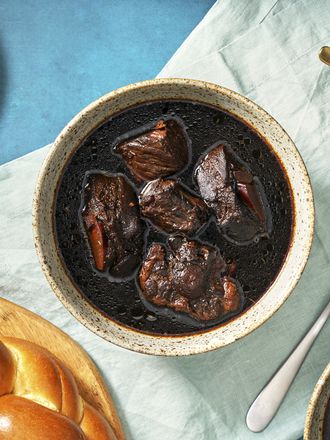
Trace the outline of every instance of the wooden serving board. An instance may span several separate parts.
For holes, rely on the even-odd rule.
[[[0,298],[0,336],[9,336],[24,339],[37,344],[45,348],[51,352],[69,368],[75,377],[82,397],[89,403],[100,411],[107,418],[119,440],[124,440],[125,436],[114,404],[98,369],[86,352],[73,340],[65,333],[49,322],[37,315],[7,300]]]

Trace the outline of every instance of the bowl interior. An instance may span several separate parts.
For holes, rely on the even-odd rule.
[[[36,248],[43,269],[54,292],[74,316],[90,329],[109,341],[129,349],[151,354],[180,355],[199,353],[215,349],[228,344],[249,333],[263,323],[276,311],[289,295],[299,279],[307,260],[312,240],[314,218],[313,199],[309,178],[302,160],[292,141],[279,124],[269,115],[254,103],[238,94],[227,89],[205,82],[180,79],[161,79],[130,85],[104,96],[87,107],[74,118],[59,135],[43,165],[37,184],[33,208],[33,224]],[[53,217],[54,202],[56,198],[56,189],[66,163],[87,136],[111,116],[130,107],[149,101],[171,99],[193,101],[214,106],[235,115],[256,129],[270,144],[280,160],[286,172],[292,191],[295,222],[290,247],[285,261],[279,274],[271,286],[258,302],[239,317],[219,327],[213,328],[202,333],[178,336],[149,335],[123,326],[111,320],[91,305],[73,284],[62,263],[55,240]]]

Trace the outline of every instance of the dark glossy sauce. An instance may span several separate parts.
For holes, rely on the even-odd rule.
[[[244,246],[236,245],[227,241],[222,237],[212,220],[199,236],[200,239],[218,247],[226,261],[237,261],[237,278],[242,285],[245,298],[243,309],[247,309],[262,296],[278,274],[288,249],[293,221],[290,189],[284,172],[277,158],[265,141],[246,124],[230,115],[211,107],[196,103],[171,101],[150,103],[129,109],[115,116],[93,132],[82,144],[68,163],[58,190],[55,219],[58,243],[66,267],[73,280],[87,298],[112,319],[127,326],[152,333],[171,334],[189,333],[217,325],[222,321],[204,324],[164,308],[157,309],[141,301],[135,279],[120,283],[111,281],[94,270],[89,248],[78,218],[84,177],[86,172],[92,170],[104,170],[113,173],[124,173],[134,182],[123,161],[113,153],[112,148],[117,138],[146,124],[154,122],[164,115],[179,117],[184,123],[191,141],[192,155],[189,166],[177,178],[193,190],[198,192],[193,179],[193,170],[200,156],[217,141],[224,141],[230,144],[233,149],[250,167],[254,175],[259,177],[267,197],[272,214],[273,228],[269,238],[262,238],[259,242]],[[166,236],[147,224],[148,229],[146,246],[147,250],[152,242],[166,242]]]

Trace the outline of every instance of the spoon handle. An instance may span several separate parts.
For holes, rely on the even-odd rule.
[[[254,432],[259,432],[265,429],[275,415],[280,405],[291,385],[304,360],[314,341],[330,315],[330,302],[308,332],[268,383],[259,394],[251,406],[247,414],[246,423],[249,429]]]

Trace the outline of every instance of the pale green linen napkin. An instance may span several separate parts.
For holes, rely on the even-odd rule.
[[[322,44],[330,44],[330,2],[325,0],[309,1],[235,1],[220,0],[210,11],[162,71],[160,76],[179,76],[205,79],[230,87],[252,98],[278,119],[293,138],[303,156],[311,176],[315,196],[316,212],[316,234],[310,260],[298,286],[285,304],[267,323],[250,335],[228,347],[211,353],[185,358],[161,358],[136,354],[109,344],[88,331],[67,312],[51,291],[41,272],[33,247],[31,228],[31,201],[37,173],[49,147],[41,149],[24,157],[0,167],[0,289],[3,296],[42,315],[67,332],[90,353],[104,373],[119,409],[128,439],[141,440],[233,440],[265,439],[274,440],[296,440],[302,433],[307,404],[314,385],[330,357],[329,343],[330,327],[326,326],[313,347],[277,416],[262,434],[251,434],[244,425],[245,414],[252,400],[316,317],[329,298],[330,286],[330,233],[329,229],[330,197],[330,69],[318,62],[317,53]]]

